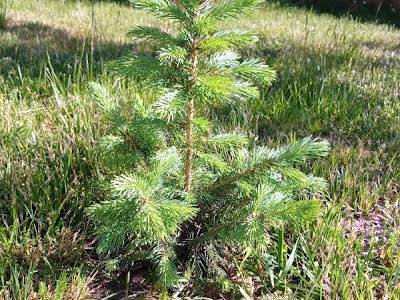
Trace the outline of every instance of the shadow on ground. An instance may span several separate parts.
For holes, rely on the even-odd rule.
[[[43,75],[44,69],[51,67],[56,74],[70,76],[75,72],[79,72],[91,70],[97,73],[102,72],[103,67],[106,62],[121,56],[138,50],[138,46],[133,43],[119,43],[111,41],[94,40],[93,47],[91,39],[86,37],[73,35],[65,30],[51,27],[42,23],[34,22],[19,23],[15,24],[11,21],[7,28],[2,32],[9,37],[0,45],[0,74],[4,76],[11,76],[19,69],[20,73],[31,78],[36,78]]]
[[[264,117],[260,130],[264,136],[273,136],[282,132],[291,132],[303,136],[308,134],[325,136],[335,140],[340,139],[351,143],[360,139],[377,145],[385,143],[394,146],[398,145],[400,141],[398,136],[399,124],[394,121],[399,113],[399,107],[396,97],[396,84],[395,70],[400,67],[400,60],[379,57],[375,59],[363,56],[357,47],[339,51],[323,51],[317,49],[292,45],[273,53],[273,64],[279,73],[277,82],[270,93],[265,96]],[[266,58],[271,57],[270,51]],[[359,76],[354,74],[364,74]]]
[[[400,28],[400,10],[395,10],[388,7],[387,8],[377,5],[371,6],[367,6],[361,0],[359,4],[355,0],[350,7],[346,1],[316,1],[294,0],[276,0],[275,2],[283,6],[289,6],[304,7],[304,9],[311,9],[316,12],[322,14],[330,14],[340,18],[341,17],[350,17],[356,19],[361,22],[375,23],[380,24],[386,24]]]

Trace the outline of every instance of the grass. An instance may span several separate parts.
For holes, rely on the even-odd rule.
[[[254,128],[270,144],[283,144],[296,137],[309,135],[320,136],[333,142],[333,151],[329,158],[322,162],[308,166],[310,172],[327,178],[330,184],[329,194],[317,224],[309,225],[300,235],[289,228],[282,228],[283,240],[275,246],[284,267],[288,263],[297,238],[298,243],[293,264],[288,270],[276,270],[281,279],[274,289],[270,285],[266,291],[266,298],[343,299],[400,299],[399,269],[400,113],[400,54],[399,50],[400,30],[390,26],[319,14],[306,10],[270,4],[241,22],[241,26],[260,34],[260,41],[256,48],[243,50],[243,54],[258,54],[278,70],[278,80],[249,113],[229,116],[230,127],[238,123],[247,128]],[[89,80],[100,80],[123,98],[133,97],[138,91],[106,73],[104,66],[109,60],[134,51],[154,52],[152,45],[141,46],[125,38],[124,33],[134,24],[154,24],[159,22],[122,4],[96,0],[93,9],[90,1],[30,1],[14,0],[8,9],[6,28],[0,31],[0,293],[0,299],[83,299],[88,296],[100,298],[114,292],[133,293],[134,273],[104,274],[102,264],[94,253],[91,229],[83,209],[101,197],[95,179],[105,175],[95,149],[96,141],[107,129],[99,112],[87,97],[86,85]],[[164,24],[165,30],[173,30],[172,24]]]

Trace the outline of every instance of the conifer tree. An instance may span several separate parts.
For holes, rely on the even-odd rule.
[[[108,184],[107,193],[109,200],[93,205],[88,211],[96,223],[99,253],[106,256],[123,251],[138,253],[153,264],[159,283],[165,292],[176,282],[182,272],[189,271],[197,278],[219,278],[227,275],[222,262],[218,259],[227,248],[253,258],[268,252],[271,228],[281,223],[300,224],[315,219],[319,206],[316,197],[325,191],[326,180],[302,172],[296,167],[301,163],[328,155],[330,144],[307,137],[282,148],[271,149],[239,130],[222,131],[212,114],[219,107],[234,107],[239,111],[261,96],[259,91],[272,84],[276,72],[258,59],[242,58],[234,49],[251,46],[258,39],[247,31],[236,29],[217,31],[218,21],[234,19],[252,10],[259,4],[260,0],[178,0],[131,0],[133,8],[145,10],[158,17],[173,20],[177,28],[174,34],[155,27],[137,26],[128,31],[128,36],[159,45],[159,51],[153,56],[142,54],[124,57],[113,63],[111,67],[138,87],[157,95],[154,100],[135,98],[132,102],[134,115],[125,114],[112,93],[98,83],[89,84],[89,92],[103,110],[111,127],[111,133],[100,140],[99,147],[110,166],[118,173]]]

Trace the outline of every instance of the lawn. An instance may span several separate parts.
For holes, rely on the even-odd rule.
[[[277,80],[253,106],[251,112],[242,114],[219,111],[219,119],[225,126],[251,128],[269,145],[284,145],[301,137],[312,135],[329,141],[333,148],[328,158],[305,166],[306,171],[328,179],[329,191],[322,200],[322,210],[317,221],[300,229],[285,227],[275,234],[280,242],[271,244],[271,253],[280,257],[289,268],[280,274],[279,285],[270,284],[264,292],[266,299],[400,299],[400,294],[400,66],[400,29],[394,26],[329,15],[267,2],[265,6],[235,24],[259,34],[260,39],[256,47],[242,50],[242,54],[260,57],[278,71]],[[115,93],[121,103],[138,96],[152,97],[107,71],[107,62],[126,54],[140,52],[155,54],[156,48],[151,44],[141,44],[124,37],[132,25],[161,25],[163,29],[174,32],[174,24],[153,18],[122,3],[107,1],[14,0],[9,5],[6,28],[0,31],[0,299],[99,299],[113,294],[115,299],[157,295],[146,277],[146,267],[135,265],[116,271],[108,271],[113,261],[104,261],[96,255],[93,226],[85,213],[86,207],[102,198],[99,180],[108,176],[96,147],[96,141],[109,129],[100,111],[88,96],[87,85],[89,81],[100,81]],[[225,23],[221,27],[228,28],[233,24]]]

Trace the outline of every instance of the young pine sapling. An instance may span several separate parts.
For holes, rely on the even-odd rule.
[[[271,228],[281,223],[298,224],[314,220],[319,209],[319,201],[313,199],[325,191],[326,183],[323,179],[302,172],[295,167],[304,162],[326,156],[329,151],[329,143],[306,138],[279,149],[270,149],[238,128],[223,133],[214,112],[221,107],[233,107],[237,110],[246,109],[251,101],[259,99],[261,90],[270,85],[275,77],[275,71],[257,59],[242,59],[234,49],[248,47],[257,42],[257,38],[247,31],[236,29],[217,31],[218,21],[234,19],[256,7],[260,0],[223,0],[219,1],[185,0],[132,0],[133,8],[144,10],[160,18],[172,20],[176,26],[175,35],[157,27],[137,26],[128,31],[128,35],[160,46],[156,55],[135,55],[124,57],[113,63],[112,68],[135,84],[137,88],[148,91],[157,97],[137,98],[132,102],[134,115],[127,115],[109,91],[97,83],[92,83],[89,88],[90,93],[102,109],[111,125],[112,133],[101,139],[99,146],[111,167],[118,172],[108,185],[108,200],[94,205],[88,209],[97,226],[99,254],[106,255],[123,251],[140,255],[138,259],[146,259],[152,262],[160,284],[165,292],[185,272],[193,277],[209,279],[228,277],[221,255],[228,250],[249,257],[260,257],[268,251]]]

